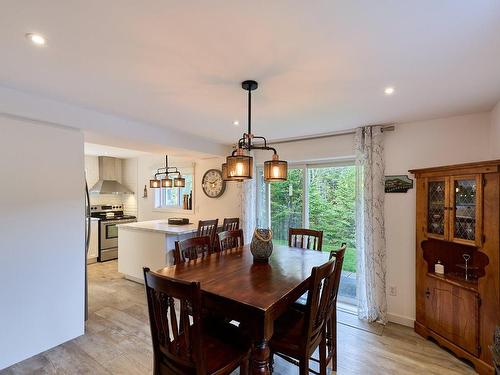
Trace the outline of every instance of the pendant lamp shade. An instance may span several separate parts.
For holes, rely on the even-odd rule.
[[[174,187],[185,187],[185,178],[183,178],[180,176],[176,178],[175,177],[173,181]]]
[[[223,163],[221,167],[222,173],[222,177],[224,181],[229,182],[240,182],[244,180],[240,178],[229,177],[228,172],[227,163]]]
[[[172,179],[166,178],[164,179],[162,179],[162,187],[166,187],[168,188],[173,186]]]
[[[228,156],[226,160],[228,177],[231,179],[241,180],[246,179],[252,179],[253,163],[253,157],[244,155],[240,148],[236,155]]]
[[[268,182],[283,181],[287,181],[287,175],[288,167],[286,161],[279,160],[278,155],[274,154],[272,160],[266,161],[264,163],[264,181]]]
[[[160,188],[162,184],[162,181],[158,179],[153,179],[151,180],[150,181],[150,188]]]

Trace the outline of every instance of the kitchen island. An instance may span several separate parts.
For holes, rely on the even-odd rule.
[[[166,219],[160,220],[145,221],[118,225],[118,271],[124,274],[127,279],[138,282],[144,283],[142,267],[147,267],[155,271],[159,269],[173,264],[173,251],[175,247],[175,241],[182,240],[193,236],[197,230],[197,224],[179,225],[169,225]]]

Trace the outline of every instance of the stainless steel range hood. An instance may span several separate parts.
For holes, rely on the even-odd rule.
[[[88,192],[92,194],[133,194],[135,193],[121,183],[117,180],[121,180],[121,160],[117,158],[107,157],[101,157],[98,158],[99,162],[99,180]]]

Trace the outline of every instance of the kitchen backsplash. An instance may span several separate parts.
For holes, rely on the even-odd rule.
[[[114,205],[119,204],[123,205],[124,214],[137,216],[137,167],[137,161],[134,159],[122,159],[122,181],[121,182],[135,192],[135,194],[125,194],[121,195],[111,194],[90,194],[90,201],[91,205],[98,205],[109,204]],[[86,155],[85,158],[85,169],[87,181],[89,189],[98,181],[99,175],[99,168],[98,157]]]

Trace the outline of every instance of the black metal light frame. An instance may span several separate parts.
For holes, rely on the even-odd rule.
[[[152,188],[169,187],[167,188],[176,187],[185,187],[185,178],[182,178],[181,174],[177,167],[168,167],[168,155],[165,155],[165,166],[157,169],[157,171],[154,176],[154,180],[150,180],[150,187]],[[169,186],[163,186],[163,181],[168,180],[172,181]],[[178,175],[173,180],[169,179],[169,175],[173,175],[174,174]],[[164,175],[164,178],[158,179],[158,176],[161,176]]]
[[[237,147],[227,158],[226,164],[229,172],[229,163],[231,158],[248,158],[248,164],[249,171],[248,175],[240,176],[228,176],[227,181],[241,181],[252,178],[253,157],[244,155],[243,149],[249,152],[252,150],[262,150],[273,151],[273,157],[271,161],[267,161],[264,163],[274,163],[279,162],[279,166],[284,166],[286,176],[287,162],[279,159],[276,149],[267,145],[267,141],[265,137],[253,135],[251,127],[251,93],[258,88],[258,83],[253,80],[245,80],[241,85],[244,90],[248,91],[248,126],[247,133],[244,133],[242,138],[238,139]],[[275,179],[268,179],[267,182],[276,181],[285,181],[287,178],[279,178]],[[257,145],[252,143],[255,138],[263,141],[263,144]]]

